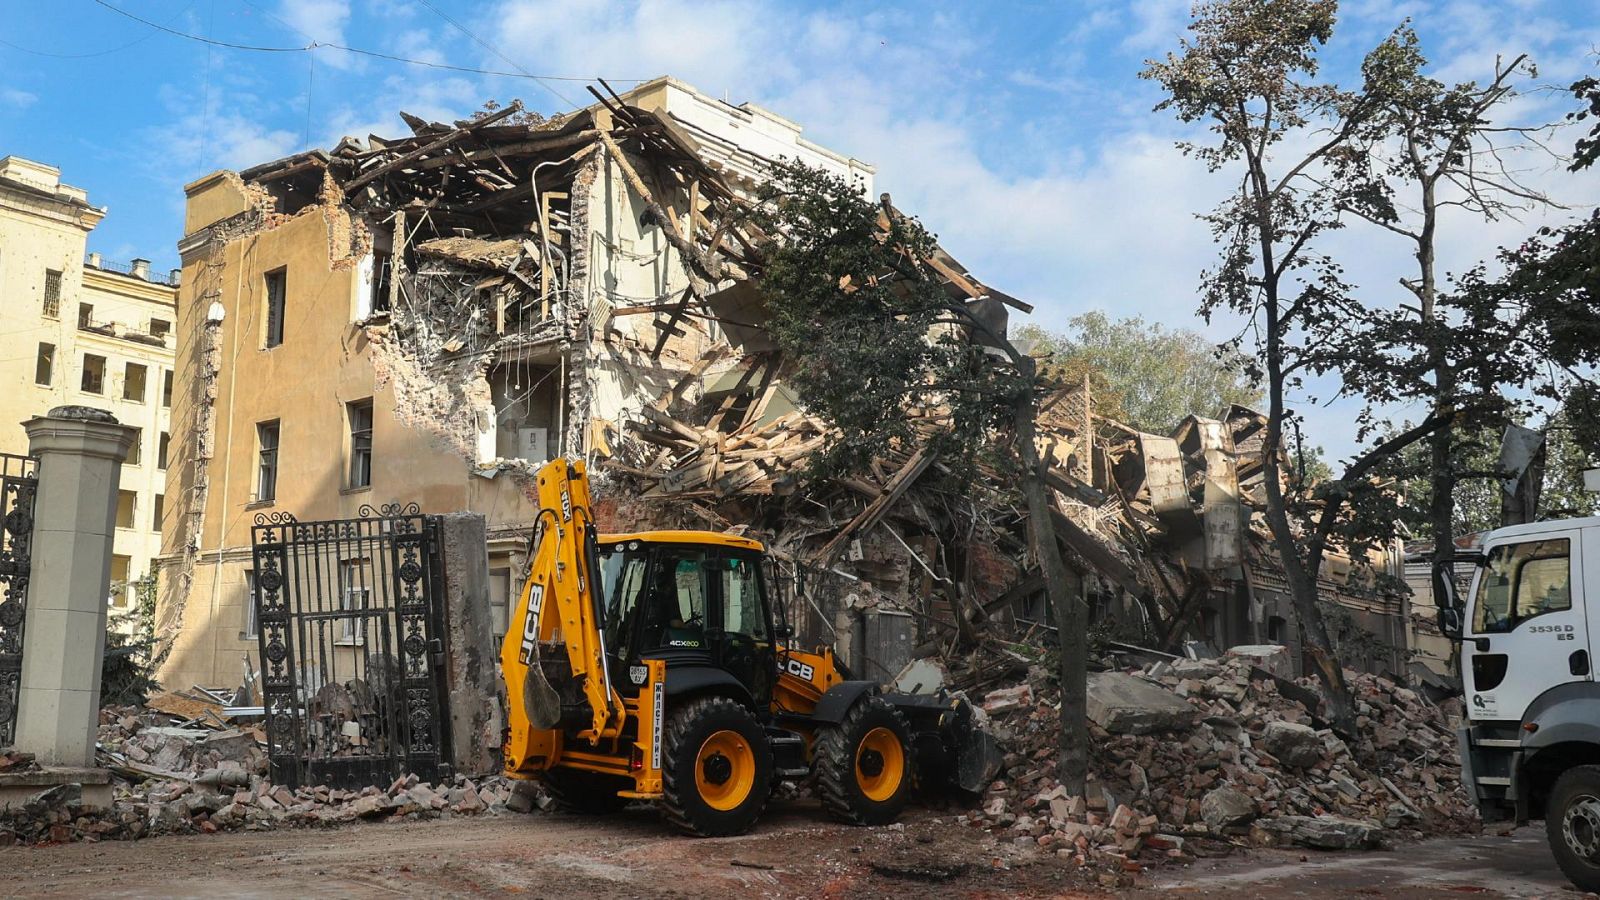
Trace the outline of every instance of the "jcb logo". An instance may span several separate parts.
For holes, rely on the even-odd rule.
[[[524,665],[529,665],[534,656],[538,634],[538,622],[540,607],[542,603],[543,585],[534,583],[530,588],[530,596],[519,651],[519,661]]]
[[[813,680],[814,672],[814,668],[810,665],[802,663],[794,659],[788,659],[786,665],[786,671],[789,673],[807,681]]]

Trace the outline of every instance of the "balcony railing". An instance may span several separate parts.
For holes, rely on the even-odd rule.
[[[85,265],[104,271],[113,272],[137,278],[142,277],[134,272],[132,263],[126,263],[101,259],[95,254],[88,254],[85,259]],[[164,276],[147,269],[142,279],[150,283],[175,287],[179,285],[179,280],[176,275],[176,270]]]

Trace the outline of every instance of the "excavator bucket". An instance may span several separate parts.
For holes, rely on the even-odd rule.
[[[911,726],[924,786],[958,790],[971,794],[980,794],[993,780],[1003,766],[1003,756],[993,736],[983,729],[966,697],[941,691],[935,694],[887,693],[883,696],[905,716]]]
[[[956,760],[952,780],[955,786],[968,793],[979,794],[995,779],[1003,765],[1003,754],[993,736],[973,723],[958,740],[958,746],[955,752]]]
[[[523,701],[526,714],[531,727],[541,730],[555,729],[561,721],[562,711],[560,697],[544,674],[538,647],[539,642],[535,641],[531,658],[523,684]]]

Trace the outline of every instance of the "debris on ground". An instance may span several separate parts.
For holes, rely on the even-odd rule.
[[[271,782],[265,738],[259,726],[229,726],[204,714],[205,701],[174,702],[168,697],[157,701],[163,710],[180,709],[178,716],[150,708],[103,708],[97,744],[98,762],[113,773],[113,801],[109,809],[85,806],[79,785],[54,786],[20,805],[0,811],[0,845],[129,839],[165,834],[330,826],[357,820],[386,821],[529,811],[550,805],[547,796],[532,783],[513,782],[497,774],[479,778],[457,775],[437,783],[425,783],[415,773],[401,776],[388,785],[348,789],[313,786],[293,788]],[[37,768],[31,755],[13,751],[0,754],[0,771],[13,772]],[[200,719],[179,718],[199,711]]]
[[[1287,682],[1261,666],[1261,647],[1220,659],[1159,662],[1139,671],[1090,675],[1091,778],[1086,797],[1071,795],[1055,778],[1059,730],[1059,691],[1044,668],[1033,666],[1024,683],[990,691],[991,727],[1006,754],[1006,769],[963,823],[1049,850],[1078,863],[1115,864],[1130,872],[1151,861],[1188,859],[1241,846],[1300,846],[1321,849],[1366,849],[1394,839],[1474,832],[1481,827],[1475,809],[1462,789],[1454,733],[1445,711],[1414,691],[1379,676],[1346,672],[1356,699],[1359,733],[1352,745],[1339,737],[1300,701],[1314,681]],[[1026,706],[1012,702],[1024,686],[1038,701]]]

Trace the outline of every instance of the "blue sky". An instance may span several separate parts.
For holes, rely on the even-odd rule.
[[[352,135],[406,133],[397,110],[445,120],[514,96],[542,112],[566,110],[587,98],[582,79],[601,75],[619,86],[669,73],[734,102],[754,101],[805,125],[807,137],[878,166],[878,186],[938,231],[947,247],[987,281],[1038,304],[1037,322],[1053,327],[1090,308],[1228,335],[1233,323],[1204,324],[1195,316],[1197,276],[1214,257],[1207,233],[1192,215],[1210,206],[1228,186],[1172,147],[1185,133],[1170,117],[1150,111],[1159,98],[1137,75],[1144,59],[1174,48],[1188,17],[1187,0],[1033,3],[787,3],[776,0],[638,0],[104,0],[154,23],[229,43],[286,48],[335,43],[434,63],[580,79],[561,82],[465,73],[385,61],[324,47],[308,52],[265,53],[214,47],[155,31],[90,0],[0,0],[0,151],[49,162],[110,212],[90,243],[110,258],[151,257],[159,270],[176,265],[184,183],[218,167],[239,168]],[[1345,2],[1324,70],[1348,81],[1363,54],[1406,16],[1413,18],[1438,76],[1448,81],[1485,78],[1499,56],[1530,53],[1540,68],[1537,84],[1562,85],[1595,68],[1600,22],[1595,1],[1387,2]],[[1596,177],[1563,176],[1549,161],[1528,160],[1525,177],[1575,209],[1496,223],[1447,222],[1446,268],[1459,270],[1546,221],[1558,221],[1600,201]],[[1352,278],[1377,302],[1388,302],[1408,262],[1405,249],[1384,232],[1349,228],[1334,247],[1349,259]],[[1337,453],[1349,447],[1346,404],[1311,413],[1311,435]],[[1555,93],[1533,91],[1515,109],[1530,119],[1554,118],[1570,105]]]

